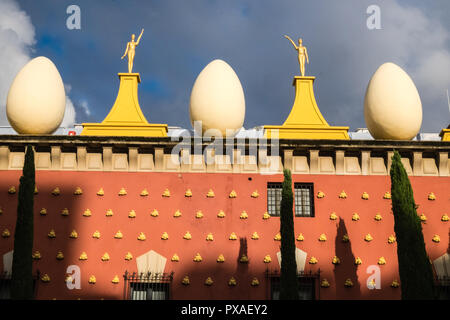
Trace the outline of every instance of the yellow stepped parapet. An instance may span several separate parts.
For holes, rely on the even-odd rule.
[[[315,77],[309,76],[295,76],[293,81],[296,91],[295,100],[291,112],[282,126],[268,125],[264,126],[265,132],[264,137],[271,139],[326,139],[349,140],[348,131],[349,127],[333,127],[328,124],[322,115],[317,105],[314,94],[313,85]]]
[[[450,124],[446,129],[442,129],[441,133],[440,131],[440,136],[442,139],[442,141],[450,141]]]
[[[118,73],[120,81],[119,91],[115,102],[111,110],[102,123],[83,123],[83,130],[81,135],[98,136],[136,136],[159,137],[167,137],[168,128],[167,124],[152,124],[148,123],[140,108],[138,100],[138,85],[141,81],[139,73]]]

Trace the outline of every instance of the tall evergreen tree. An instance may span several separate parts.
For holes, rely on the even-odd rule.
[[[429,258],[426,251],[420,218],[418,217],[412,189],[408,176],[401,162],[401,158],[398,152],[394,151],[390,172],[391,182],[392,209],[394,216],[394,229],[397,240],[397,248],[399,271],[402,293],[402,299],[434,299],[434,282],[432,270]]]
[[[32,260],[33,238],[34,231],[33,222],[35,179],[35,175],[34,152],[31,146],[27,145],[23,170],[23,174],[20,179],[20,184],[18,196],[18,203],[17,216],[14,239],[14,246],[12,270],[11,299],[32,299],[34,294],[33,289]]]
[[[284,170],[284,179],[282,191],[281,209],[280,216],[281,254],[281,264],[280,287],[280,300],[299,300],[298,289],[297,268],[295,254],[296,247],[295,246],[294,224],[293,217],[293,198],[291,174],[290,170]]]

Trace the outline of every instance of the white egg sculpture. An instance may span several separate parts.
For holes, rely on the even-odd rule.
[[[214,60],[207,65],[199,74],[192,88],[190,100],[190,116],[191,122],[195,130],[200,131],[197,126],[201,121],[202,132],[196,132],[199,134],[215,135],[220,133],[223,137],[235,135],[243,126],[245,115],[245,103],[244,92],[240,80],[232,68],[224,60]]]
[[[45,57],[41,56],[33,59],[26,64],[19,72],[13,81],[9,90],[7,98],[6,111],[8,120],[12,127],[20,134],[51,134],[59,127],[63,119],[65,111],[66,99],[64,85],[61,77],[56,67],[52,61]]]
[[[372,136],[376,139],[401,140],[410,140],[414,138],[420,130],[422,122],[422,106],[420,96],[414,83],[407,73],[401,68],[395,64],[389,62],[381,65],[376,71],[372,77],[367,87],[364,102],[364,114],[367,127]]]

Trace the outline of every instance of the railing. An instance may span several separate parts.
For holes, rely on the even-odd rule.
[[[311,270],[308,272],[300,271],[302,272],[297,272],[297,276],[299,285],[299,293],[300,299],[311,300],[320,299],[320,269],[318,269],[316,273]],[[265,275],[268,280],[267,295],[268,299],[278,299],[279,290],[280,282],[280,270],[277,269],[273,270],[266,269]]]
[[[124,291],[123,300],[166,300],[170,299],[171,289],[170,291],[174,272],[168,273],[135,273],[137,272],[130,273],[125,270],[124,279]]]
[[[0,300],[10,300],[11,298],[11,293],[10,295],[11,288],[12,278],[11,280],[12,274],[8,272],[5,272],[0,274]],[[33,275],[33,291],[34,295],[33,297],[34,299],[37,295],[37,289],[39,281],[40,275],[39,271],[35,271],[37,272]]]

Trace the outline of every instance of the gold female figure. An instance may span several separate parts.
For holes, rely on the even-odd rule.
[[[306,61],[309,65],[309,60],[306,47],[302,45],[302,40],[300,37],[298,40],[298,47],[294,42],[289,36],[285,35],[285,39],[286,37],[292,44],[294,46],[298,53],[298,60],[300,67],[300,71],[302,76],[305,76],[305,59],[306,57]]]
[[[131,73],[132,73],[133,63],[135,55],[135,49],[138,45],[142,36],[144,29],[142,29],[142,30],[136,42],[135,39],[135,34],[132,34],[131,39],[131,41],[127,43],[127,45],[126,50],[124,54],[121,58],[122,60],[128,53],[128,72]]]

